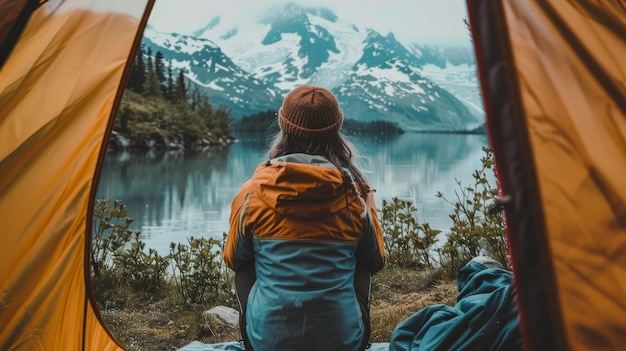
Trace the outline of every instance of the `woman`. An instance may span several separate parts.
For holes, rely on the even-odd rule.
[[[272,350],[317,350],[332,351],[365,349],[369,338],[369,276],[383,268],[385,261],[382,233],[374,203],[373,192],[358,166],[353,148],[340,133],[343,116],[336,99],[330,91],[320,87],[305,85],[295,89],[286,96],[278,114],[279,132],[269,153],[269,160],[260,164],[251,179],[246,182],[233,200],[229,232],[224,253],[225,261],[238,277],[238,297],[243,318],[241,331],[247,348],[257,351]],[[249,281],[250,291],[241,287],[250,271],[254,280]]]

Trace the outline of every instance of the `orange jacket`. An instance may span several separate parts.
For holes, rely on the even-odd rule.
[[[249,263],[255,263],[256,282],[249,293],[246,312],[247,332],[254,349],[294,349],[306,344],[314,349],[355,350],[359,348],[366,332],[357,300],[354,285],[354,274],[357,264],[373,274],[383,268],[385,261],[382,231],[374,207],[368,217],[364,215],[364,203],[360,198],[352,181],[323,157],[303,154],[292,154],[269,161],[258,166],[252,178],[246,182],[233,200],[229,232],[224,253],[225,262],[235,271]]]
[[[242,185],[231,206],[230,227],[224,254],[224,258],[229,267],[236,271],[239,266],[237,248],[241,237],[249,238],[251,234],[261,239],[275,239],[350,242],[357,243],[361,238],[367,224],[371,225],[373,237],[369,243],[372,247],[363,248],[373,256],[364,258],[364,262],[359,262],[370,266],[372,274],[383,268],[386,259],[382,232],[375,207],[371,209],[369,216],[363,217],[364,205],[354,190],[354,186],[344,181],[342,173],[323,157],[300,154],[293,154],[263,163],[258,165],[252,178]],[[245,262],[253,257],[241,257]]]

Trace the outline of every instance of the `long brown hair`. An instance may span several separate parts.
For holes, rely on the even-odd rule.
[[[358,154],[353,144],[340,132],[335,137],[317,141],[305,140],[279,131],[275,136],[271,145],[268,155],[270,159],[294,153],[303,153],[311,155],[318,155],[326,157],[337,169],[341,171],[345,181],[355,183],[356,189],[365,205],[365,213],[362,215],[369,215],[370,211],[374,206],[373,201],[373,197],[370,193],[373,191],[362,171],[358,159]]]

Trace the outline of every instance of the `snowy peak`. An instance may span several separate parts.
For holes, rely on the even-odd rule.
[[[154,52],[160,51],[166,60],[171,62],[173,70],[182,70],[187,78],[200,89],[208,93],[213,105],[223,105],[232,109],[233,115],[240,116],[268,109],[268,103],[278,107],[282,99],[281,93],[238,66],[214,43],[207,39],[175,34],[162,33],[146,28],[142,44]]]
[[[297,48],[297,58],[291,57],[284,61],[284,65],[300,71],[295,75],[300,78],[309,79],[323,63],[327,62],[331,53],[339,53],[335,39],[324,25],[314,23],[309,17],[317,17],[333,23],[337,21],[337,16],[329,10],[302,7],[291,2],[284,5],[272,8],[261,17],[260,22],[271,26],[261,43],[267,46],[280,42],[284,35],[293,34],[298,35]],[[298,61],[302,63],[299,67],[293,64]]]
[[[272,6],[261,15],[259,19],[260,23],[267,23],[279,27],[283,24],[290,25],[300,22],[305,24],[308,20],[308,16],[312,16],[321,18],[330,22],[337,22],[339,19],[333,11],[329,9],[320,7],[311,7],[298,5],[293,2],[288,2],[286,3]]]
[[[306,83],[323,84],[331,88],[341,83],[354,63],[359,59],[366,32],[360,31],[356,25],[341,20],[331,11],[325,8],[300,6],[292,2],[270,8],[254,21],[241,22],[231,18],[221,18],[212,20],[210,24],[197,31],[196,35],[214,41],[239,66],[270,84],[275,86],[285,93],[298,85]]]
[[[213,102],[232,107],[235,118],[270,109],[278,109],[286,93],[302,83],[325,86],[336,93],[347,117],[363,121],[381,120],[396,123],[405,130],[468,130],[484,122],[471,46],[462,49],[401,43],[392,32],[386,35],[341,19],[329,9],[303,6],[290,2],[267,9],[250,21],[224,15],[215,17],[191,36],[146,31],[146,42],[153,46],[153,52],[162,51],[166,59],[172,59],[176,68],[182,68],[189,78],[207,90]]]
[[[372,121],[382,120],[394,122],[406,130],[415,131],[426,131],[430,130],[445,131],[458,130],[459,126],[475,123],[475,119],[464,105],[451,94],[424,76],[421,69],[424,65],[422,61],[396,40],[393,34],[383,36],[371,30],[366,38],[362,56],[354,66],[350,75],[342,85],[334,89],[338,97],[343,104],[346,117],[357,116],[359,120]]]
[[[219,47],[209,40],[193,38],[175,33],[161,33],[149,28],[147,28],[144,33],[144,37],[149,39],[154,45],[172,52],[189,55],[201,50],[211,50],[222,51]]]
[[[387,68],[399,61],[412,66],[421,67],[421,64],[417,58],[404,47],[401,43],[397,41],[393,33],[389,33],[387,36],[383,36],[377,32],[370,29],[368,35],[365,41],[365,45],[363,49],[363,55],[356,65],[377,66],[383,68]]]

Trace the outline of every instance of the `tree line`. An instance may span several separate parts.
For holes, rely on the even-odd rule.
[[[179,70],[175,74],[171,60],[166,61],[162,52],[158,50],[154,55],[151,48],[144,48],[143,43],[135,55],[134,64],[127,84],[127,88],[146,97],[162,98],[173,103],[180,102],[187,102],[188,98],[188,85],[185,78],[183,70]]]
[[[188,79],[182,69],[174,70],[172,59],[167,61],[161,51],[155,51],[142,45],[137,51],[117,117],[114,130],[134,140],[136,148],[142,148],[148,139],[166,144],[172,141],[187,148],[211,144],[223,144],[225,139],[232,138],[230,109],[223,106],[216,107],[212,106],[209,96],[199,85]]]
[[[233,130],[246,133],[265,133],[271,135],[279,131],[278,116],[278,111],[272,110],[266,110],[243,117],[233,122]],[[357,136],[362,135],[371,135],[379,137],[387,136],[388,137],[405,133],[396,123],[385,121],[381,121],[363,122],[352,119],[345,119],[342,128],[347,135]]]
[[[231,110],[223,106],[214,109],[207,93],[197,84],[186,77],[182,69],[174,69],[172,60],[166,60],[161,50],[155,52],[149,47],[142,45],[137,51],[116,122],[115,131],[135,139],[138,148],[142,148],[148,138],[162,140],[165,145],[165,140],[180,139],[177,144],[183,144],[185,148],[206,145],[206,140],[210,143],[223,143],[224,138],[234,139],[233,132],[242,133],[266,133],[273,134],[279,130],[277,120],[277,111],[271,110],[262,111],[236,119],[231,118]],[[352,135],[361,135],[365,134],[391,136],[405,132],[395,124],[387,121],[363,122],[349,119],[344,122],[343,130]]]

